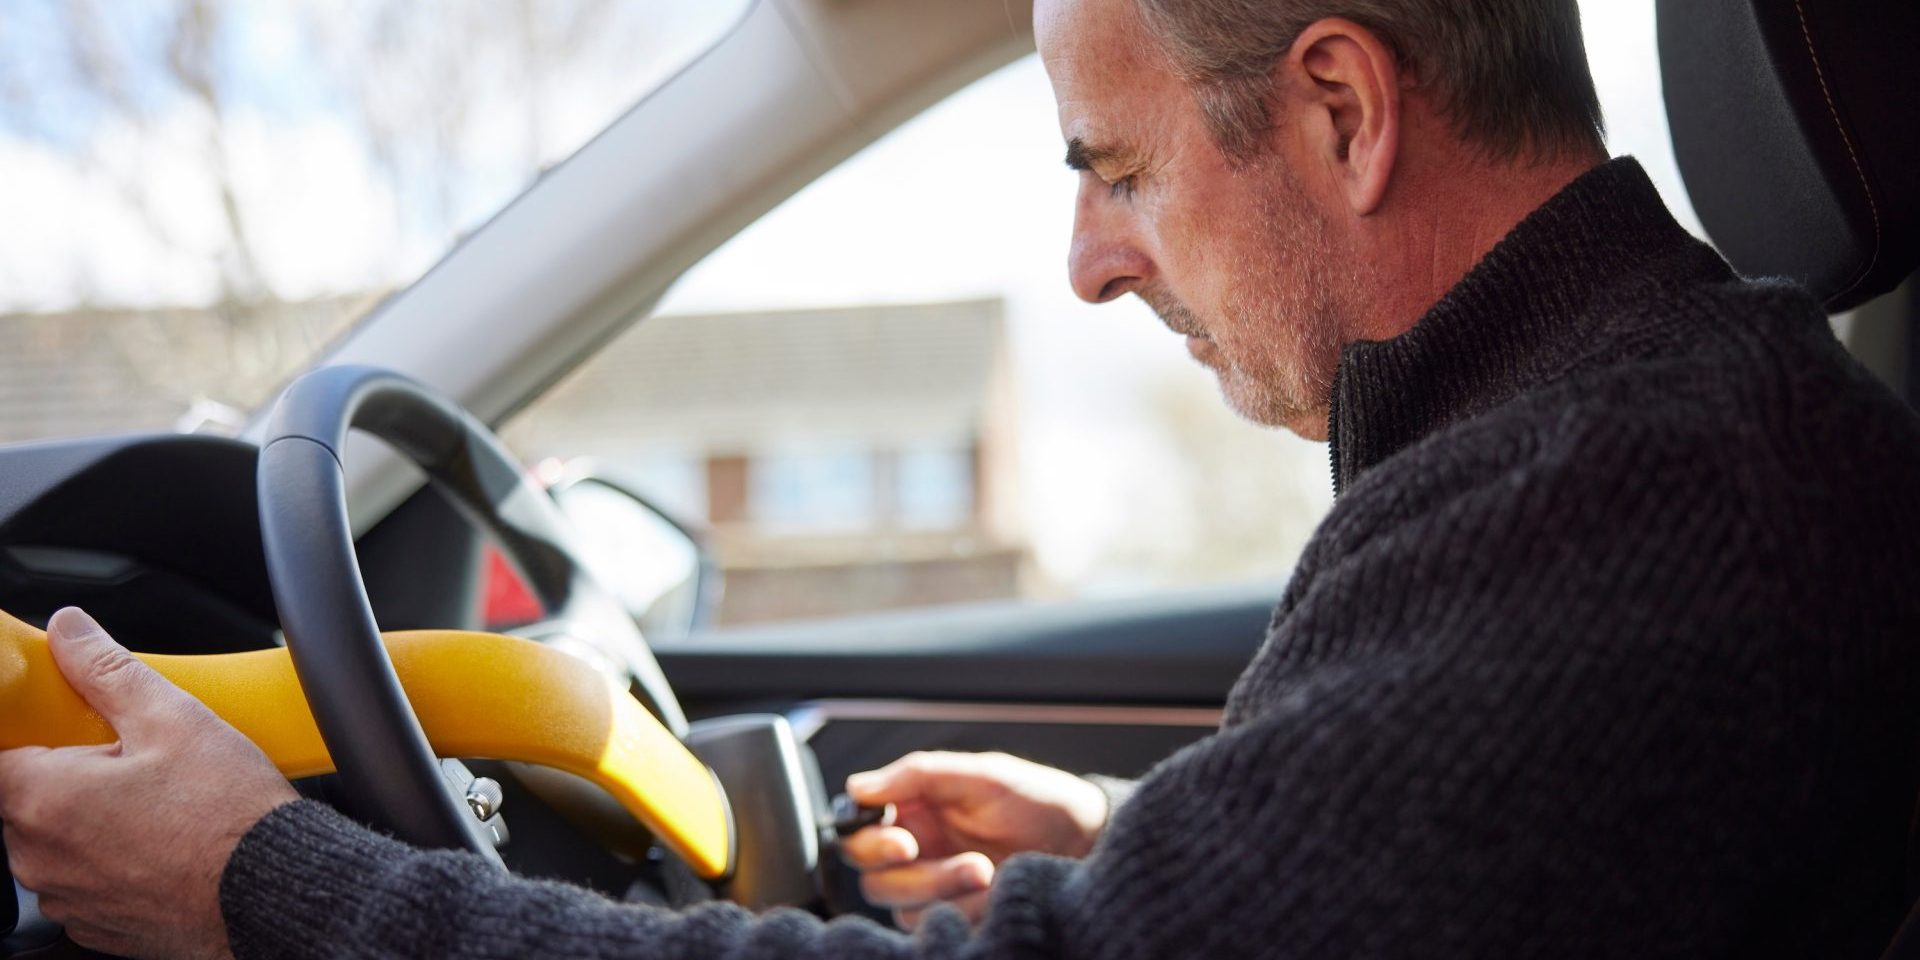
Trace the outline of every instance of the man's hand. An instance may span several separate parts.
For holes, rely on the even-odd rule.
[[[1006,755],[933,752],[909,755],[877,771],[855,774],[847,782],[848,793],[858,802],[873,806],[894,803],[898,814],[895,825],[868,827],[846,838],[842,853],[848,863],[863,872],[862,889],[869,903],[891,908],[901,928],[914,930],[926,908],[938,902],[951,902],[977,923],[984,915],[996,865],[1015,853],[1033,851],[1079,857],[1089,852],[1108,819],[1107,798],[1096,785],[1068,773]]]
[[[86,614],[72,607],[56,613],[47,629],[53,658],[72,687],[109,722],[121,739],[111,745],[54,749],[30,747],[0,753],[0,819],[4,819],[7,852],[15,880],[38,893],[41,913],[63,924],[76,944],[133,957],[221,957],[230,953],[218,899],[219,879],[239,838],[266,813],[297,795],[255,744],[119,646]]]

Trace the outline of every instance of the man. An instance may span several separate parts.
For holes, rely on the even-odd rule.
[[[245,740],[129,658],[76,611],[52,622],[61,668],[123,737],[114,748],[0,755],[0,807],[15,872],[81,942],[141,955],[788,956],[1874,956],[1904,911],[1904,846],[1912,807],[1920,557],[1920,432],[1910,414],[1841,351],[1816,304],[1787,284],[1742,281],[1674,224],[1636,164],[1605,159],[1572,0],[1041,0],[1035,30],[1081,185],[1071,263],[1074,288],[1090,301],[1135,294],[1154,306],[1245,416],[1330,440],[1339,500],[1291,579],[1266,642],[1232,693],[1222,731],[1162,764],[1114,807],[1089,783],[1002,757],[917,756],[849,784],[862,799],[903,804],[902,826],[865,832],[848,845],[871,895],[918,928],[913,940],[858,920],[825,924],[789,911],[756,918],[725,904],[674,914],[499,875],[461,854],[417,852],[294,796]]]

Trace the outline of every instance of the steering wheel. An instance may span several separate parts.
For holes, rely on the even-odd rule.
[[[335,366],[309,372],[287,387],[272,412],[257,468],[258,501],[267,569],[295,672],[343,786],[348,814],[416,845],[469,850],[499,864],[493,841],[445,779],[381,639],[358,564],[347,509],[343,454],[350,429],[359,429],[381,439],[426,473],[431,483],[475,523],[492,533],[552,618],[572,624],[633,681],[633,691],[675,737],[686,739],[688,722],[631,616],[577,561],[566,523],[551,498],[530,481],[491,431],[453,403],[398,373],[365,366]]]

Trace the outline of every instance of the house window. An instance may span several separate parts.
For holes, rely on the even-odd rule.
[[[604,449],[593,449],[592,445],[583,442],[574,450],[577,454],[595,457],[597,473],[622,484],[650,500],[655,506],[683,522],[698,522],[708,515],[708,494],[702,458],[683,450],[659,449],[628,450],[616,444],[607,444]]]
[[[878,525],[879,502],[874,455],[864,450],[812,450],[775,453],[754,460],[748,474],[748,516],[755,526],[769,533],[819,533],[864,531]]]
[[[898,526],[916,530],[950,530],[968,526],[974,507],[974,457],[970,449],[950,447],[930,447],[900,451],[896,456],[894,504]]]

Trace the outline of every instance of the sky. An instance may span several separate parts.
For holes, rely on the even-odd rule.
[[[661,312],[700,312],[997,297],[1005,299],[1018,407],[1022,509],[1035,555],[1050,578],[1085,592],[1128,592],[1145,577],[1115,556],[1170,550],[1209,529],[1207,484],[1165,466],[1183,449],[1155,414],[1167,396],[1217,395],[1210,377],[1189,359],[1182,344],[1133,298],[1095,308],[1073,298],[1064,273],[1075,178],[1064,166],[1051,96],[1038,61],[1029,56],[964,89],[799,193],[684,276],[660,306]],[[140,130],[109,122],[67,125],[63,138],[88,138],[95,166],[76,167],[67,144],[26,137],[0,122],[0,220],[16,227],[0,233],[0,309],[60,309],[80,298],[135,304],[205,303],[216,289],[223,228],[206,177],[205,115],[180,105],[160,111]],[[404,283],[424,270],[452,240],[419,228],[419,197],[397,197],[367,154],[354,122],[326,100],[275,87],[276,67],[301,57],[293,0],[256,0],[234,62],[261,85],[228,121],[233,132],[224,156],[244,197],[268,212],[253,223],[266,277],[276,294],[295,299]],[[1639,156],[1685,224],[1696,229],[1668,145],[1653,38],[1653,0],[1583,0],[1583,26],[1615,153]],[[624,66],[616,83],[593,71],[556,81],[557,112],[542,139],[540,163],[558,161],[729,21],[730,6],[699,0],[658,0],[645,9],[672,41],[645,64]],[[1275,476],[1274,553],[1249,559],[1246,572],[1279,575],[1331,501],[1324,446],[1240,424],[1220,409],[1191,430]],[[481,183],[452,215],[463,224],[478,223],[518,191],[526,148],[516,111],[504,108],[466,131],[457,147]],[[134,217],[115,189],[139,184],[151,216]]]
[[[108,0],[104,48],[121,52],[122,83],[139,110],[108,110],[70,66],[58,0],[6,0],[0,11],[0,221],[18,228],[0,232],[0,312],[62,310],[78,302],[147,306],[209,303],[216,298],[227,239],[213,168],[227,168],[271,293],[291,300],[401,286],[430,267],[463,231],[479,225],[526,187],[539,168],[564,159],[736,21],[747,0],[556,0],[535,7],[554,12],[600,1],[609,12],[603,34],[579,43],[572,61],[548,65],[535,85],[516,68],[524,47],[512,0],[241,0],[212,4],[231,19],[216,54],[228,101],[220,121],[226,142],[211,146],[209,111],[173,91],[160,68],[166,46],[161,11],[175,0]],[[369,147],[369,118],[407,130],[395,157],[401,177],[389,176]]]

